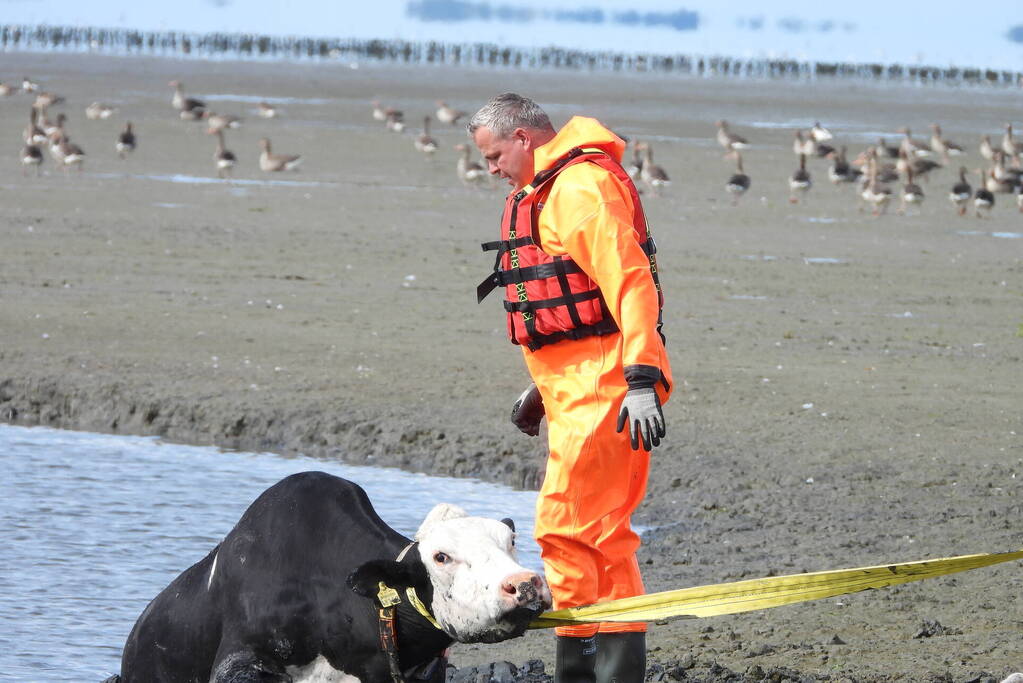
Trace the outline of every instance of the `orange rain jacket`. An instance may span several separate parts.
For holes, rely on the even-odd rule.
[[[659,367],[666,381],[657,387],[662,403],[668,399],[671,371],[658,327],[659,301],[649,258],[640,246],[632,223],[642,208],[634,204],[627,187],[611,173],[592,163],[577,163],[563,170],[553,184],[536,221],[541,248],[550,255],[568,255],[596,282],[619,331],[612,334],[557,342],[532,351],[522,347],[527,367],[542,396],[548,421],[549,455],[545,479],[537,501],[536,535],[557,609],[643,594],[644,588],[635,555],[640,537],[631,529],[630,516],[645,495],[650,453],[632,450],[627,432],[616,432],[617,415],[628,388],[623,369],[631,364]],[[620,163],[626,143],[594,119],[575,116],[546,144],[534,151],[535,172],[543,171],[575,147],[600,147]],[[609,624],[558,627],[558,635],[588,636],[596,632],[644,631],[645,623]]]

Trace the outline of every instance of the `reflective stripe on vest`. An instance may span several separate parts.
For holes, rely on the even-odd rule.
[[[541,250],[537,233],[538,215],[557,175],[570,165],[586,162],[595,163],[614,175],[629,190],[634,206],[633,225],[638,243],[647,255],[658,298],[658,309],[664,304],[657,273],[654,243],[649,231],[635,185],[621,166],[602,150],[594,148],[574,148],[549,168],[537,174],[530,184],[508,197],[503,215],[500,240],[482,244],[483,251],[496,251],[494,272],[476,288],[479,302],[497,287],[506,287],[504,307],[508,314],[508,334],[512,343],[524,345],[533,350],[558,341],[610,334],[619,330],[596,283],[568,256],[552,256]],[[658,315],[658,333],[662,325]]]

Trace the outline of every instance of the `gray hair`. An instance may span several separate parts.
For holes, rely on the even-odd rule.
[[[542,130],[554,130],[549,117],[533,100],[514,93],[509,92],[495,96],[473,115],[467,126],[468,135],[473,136],[479,128],[487,127],[496,138],[501,139],[509,137],[516,128],[522,128]]]

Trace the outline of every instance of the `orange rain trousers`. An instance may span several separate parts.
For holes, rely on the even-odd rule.
[[[645,593],[636,555],[641,540],[631,527],[631,515],[645,495],[650,453],[632,450],[627,429],[617,434],[617,416],[627,390],[623,367],[637,364],[659,368],[671,386],[670,366],[657,327],[659,307],[650,260],[639,245],[633,225],[636,209],[631,194],[617,177],[593,164],[581,163],[564,169],[552,186],[537,220],[536,230],[541,246],[550,255],[569,255],[598,285],[604,300],[621,333],[553,343],[534,351],[523,349],[527,367],[543,398],[549,433],[549,455],[544,483],[538,496],[535,532],[556,608],[593,604]],[[574,116],[550,142],[534,150],[535,172],[548,167],[574,147],[600,147],[620,163],[626,143],[594,119]],[[646,631],[645,622],[589,624],[557,627],[557,635],[587,637],[597,632]],[[669,397],[660,383],[657,387],[662,403]]]
[[[645,495],[650,453],[631,449],[627,427],[621,434],[616,431],[618,412],[627,389],[623,376],[621,333],[553,344],[525,354],[527,366],[543,397],[548,422],[549,452],[545,479],[537,500],[535,531],[556,609],[598,603],[645,593],[636,555],[641,539],[631,528],[630,517]],[[645,622],[587,624],[555,628],[558,636],[588,637],[597,632],[646,631]],[[669,396],[660,383],[657,388],[662,404]]]

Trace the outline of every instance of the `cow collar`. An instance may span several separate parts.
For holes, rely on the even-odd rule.
[[[439,630],[443,630],[427,607],[418,596],[413,586],[408,586],[405,592],[410,605],[433,626]],[[401,562],[412,548],[417,545],[417,541],[412,541],[400,552],[396,559],[397,562]]]
[[[378,583],[377,602],[379,603],[378,616],[379,633],[381,648],[387,657],[392,683],[405,683],[405,679],[400,669],[398,653],[398,642],[396,624],[396,606],[401,603],[401,596],[397,591],[382,581]],[[409,604],[433,626],[439,630],[443,630],[425,605],[421,601],[413,587],[409,586],[405,591]],[[395,561],[401,562],[416,543],[412,540],[399,554]]]

